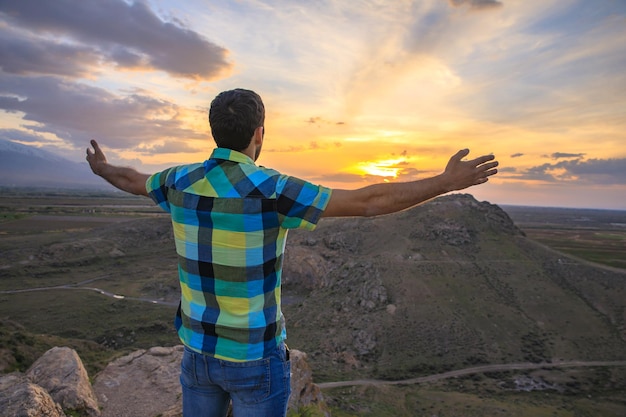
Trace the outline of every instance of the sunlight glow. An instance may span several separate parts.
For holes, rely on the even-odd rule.
[[[384,160],[373,162],[365,162],[359,163],[357,167],[359,171],[369,175],[373,175],[377,176],[386,177],[397,178],[398,174],[401,169],[398,165],[406,161],[403,159],[390,159],[388,160]]]

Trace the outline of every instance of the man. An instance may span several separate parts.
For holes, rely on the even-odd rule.
[[[400,211],[445,193],[484,183],[497,172],[494,157],[489,155],[466,161],[469,150],[461,150],[450,159],[443,173],[433,177],[405,183],[382,183],[354,190],[329,189],[255,165],[263,146],[265,110],[261,98],[253,91],[236,89],[220,93],[212,102],[209,112],[210,127],[217,146],[210,158],[202,163],[174,167],[153,175],[142,174],[133,169],[108,164],[98,144],[92,140],[93,151],[87,148],[87,159],[93,172],[120,189],[134,194],[147,196],[171,215],[177,251],[181,301],[176,317],[176,329],[185,349],[181,365],[181,381],[183,392],[183,416],[188,417],[224,417],[231,399],[235,417],[270,417],[285,416],[290,389],[290,366],[284,342],[286,335],[281,308],[281,269],[287,230],[294,228],[314,229],[320,217],[372,216]]]

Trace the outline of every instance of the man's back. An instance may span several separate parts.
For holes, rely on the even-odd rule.
[[[211,158],[203,163],[174,167],[150,177],[147,182],[150,197],[171,215],[179,263],[179,275],[181,287],[181,304],[177,317],[177,328],[182,341],[193,350],[231,361],[248,361],[263,358],[286,338],[284,321],[280,307],[282,261],[286,235],[289,228],[313,229],[330,196],[330,190],[257,166],[248,156],[228,149],[217,148]]]

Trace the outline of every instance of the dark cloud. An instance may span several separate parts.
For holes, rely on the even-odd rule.
[[[74,77],[84,77],[93,72],[95,66],[100,58],[100,54],[93,48],[88,46],[63,44],[43,38],[24,37],[7,27],[0,26],[0,55],[2,59],[0,66],[3,72],[17,74],[44,74]]]
[[[524,154],[522,153],[516,153],[509,156],[512,158],[516,158],[524,156]]]
[[[566,161],[560,164],[568,171],[575,175],[583,177],[590,176],[598,179],[603,177],[605,181],[600,181],[607,184],[626,184],[626,158],[616,159],[592,159],[585,161],[580,161],[576,160],[572,161]]]
[[[539,166],[529,168],[523,172],[520,178],[528,180],[537,180],[539,181],[554,182],[558,179],[549,172],[554,170],[555,166],[551,164],[544,164]]]
[[[539,180],[551,182],[574,180],[581,183],[612,185],[623,185],[626,181],[626,158],[613,159],[592,159],[584,161],[578,160],[561,161],[553,164],[545,164],[527,169],[520,178],[524,179]]]
[[[306,120],[306,124],[307,123],[311,125],[317,125],[318,127],[321,125],[343,125],[346,123],[342,121],[335,122],[328,120],[318,116],[313,116]]]
[[[418,179],[421,176],[425,174],[430,174],[430,172],[424,171],[419,170],[415,168],[407,167],[409,168],[403,168],[399,170],[397,177],[395,180],[404,181],[409,181]]]
[[[12,26],[14,37],[20,36],[2,47],[3,71],[17,73],[43,73],[75,76],[86,71],[86,67],[101,61],[111,63],[122,68],[141,68],[164,71],[176,77],[209,80],[218,78],[232,67],[227,60],[228,51],[206,39],[177,20],[165,21],[155,14],[144,1],[127,2],[120,0],[57,0],[51,1],[29,0],[3,0],[0,6],[0,16]],[[48,68],[52,52],[60,52],[59,61]],[[49,49],[40,57],[34,56],[44,48]],[[63,70],[60,63],[69,67]],[[32,61],[27,58],[31,56],[35,57]]]
[[[583,153],[567,153],[555,152],[557,153],[553,153],[549,156],[553,159],[574,158],[582,158],[587,154]]]
[[[470,9],[477,10],[483,10],[488,9],[497,8],[502,6],[502,2],[495,0],[449,0],[449,2],[452,6],[457,7],[467,5]]]
[[[35,123],[26,127],[34,131],[51,133],[82,148],[90,138],[99,139],[115,148],[126,148],[135,146],[142,142],[152,142],[156,139],[168,137],[182,139],[208,138],[208,134],[200,134],[185,128],[179,118],[180,109],[176,104],[145,95],[140,92],[131,93],[125,96],[120,96],[103,89],[69,81],[55,77],[21,77],[2,74],[0,79],[0,108],[10,112],[23,112],[23,120]]]
[[[316,124],[320,122],[321,120],[321,118],[317,116],[318,117],[310,117],[306,122],[310,124]]]
[[[517,171],[518,170],[514,167],[498,167],[498,173],[516,173]]]

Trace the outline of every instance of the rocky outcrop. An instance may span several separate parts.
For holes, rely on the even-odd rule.
[[[66,347],[55,347],[49,350],[32,365],[25,375],[30,381],[46,390],[54,400],[65,410],[72,410],[82,415],[86,415],[91,417],[100,415],[97,401],[86,370],[76,351]]]
[[[78,355],[74,350],[64,347],[53,347],[34,363],[25,374],[13,373],[0,377],[0,417],[64,417],[68,415],[86,417],[153,417],[157,415],[164,417],[178,417],[182,416],[181,401],[181,390],[179,382],[179,368],[183,350],[182,346],[169,347],[156,347],[146,350],[139,350],[115,360],[96,376],[92,387],[85,369]],[[330,413],[324,402],[320,389],[313,383],[311,370],[302,351],[291,350],[292,366],[292,394],[288,408],[293,411],[314,409],[329,417]]]
[[[324,416],[329,417],[331,415],[325,403],[320,389],[317,385],[313,383],[312,370],[307,361],[307,357],[306,353],[296,350],[290,350],[292,376],[291,381],[291,394],[288,405],[288,409],[296,411],[302,408],[313,408],[320,411]]]
[[[180,403],[181,391],[179,380],[179,368],[183,350],[182,346],[175,347],[155,347],[148,350],[139,350],[115,360],[96,376],[94,385],[102,410],[102,417],[152,417],[168,410],[171,416],[180,415],[180,404],[176,415],[176,405]]]
[[[0,416],[13,417],[67,417],[60,405],[55,402],[46,390],[28,380],[23,374],[15,373],[0,377]]]

